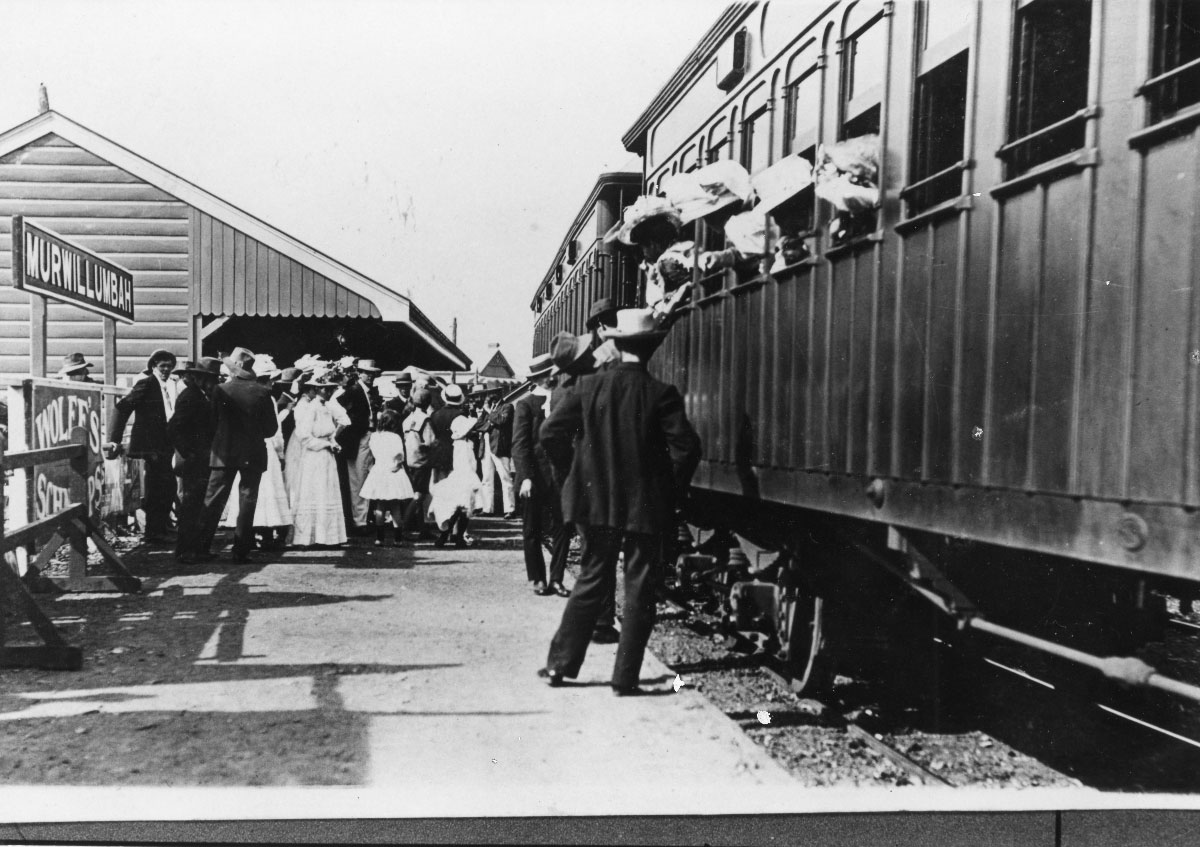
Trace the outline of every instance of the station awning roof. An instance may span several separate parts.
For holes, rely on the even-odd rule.
[[[193,313],[218,317],[325,317],[374,319],[416,338],[428,351],[427,361],[451,368],[469,370],[471,361],[411,300],[126,148],[56,112],[49,111],[0,134],[0,156],[7,155],[49,135],[59,136],[192,207],[191,299]]]

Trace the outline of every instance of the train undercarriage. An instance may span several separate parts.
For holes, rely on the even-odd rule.
[[[1200,689],[1166,680],[1131,655],[1146,643],[1160,639],[1169,621],[1168,598],[1177,598],[1186,611],[1193,588],[1188,584],[1111,568],[772,504],[701,491],[693,495],[686,532],[681,530],[674,569],[674,590],[721,614],[743,642],[785,664],[797,692],[818,695],[831,689],[836,673],[863,658],[863,640],[888,639],[889,655],[906,657],[898,667],[893,657],[875,672],[908,677],[908,682],[929,688],[953,679],[954,656],[977,655],[981,647],[1000,641],[1015,643],[1079,668],[1083,687],[1120,683],[1121,688],[1148,685],[1200,700]]]

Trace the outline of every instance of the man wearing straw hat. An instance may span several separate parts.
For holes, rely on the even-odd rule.
[[[376,367],[374,359],[358,359],[354,367],[358,377],[356,382],[348,384],[338,400],[350,419],[350,424],[336,436],[346,464],[349,490],[349,518],[353,523],[346,528],[352,532],[365,532],[370,502],[358,495],[374,461],[368,446],[371,432],[375,430],[375,421],[381,406],[381,400],[373,384],[381,369]]]
[[[565,519],[574,523],[582,538],[580,572],[540,674],[554,687],[578,675],[605,598],[614,588],[618,556],[624,552],[625,591],[624,614],[611,685],[618,697],[643,693],[638,685],[644,651],[655,620],[656,584],[661,566],[664,534],[672,529],[676,505],[686,492],[700,457],[700,441],[686,417],[682,398],[676,389],[651,377],[644,364],[665,334],[650,309],[629,309],[618,312],[617,327],[602,333],[615,342],[622,362],[584,379],[552,411],[541,430],[541,442],[565,481],[562,499]]]
[[[254,541],[253,523],[257,502],[260,479],[267,466],[266,441],[278,430],[278,419],[269,386],[259,383],[254,371],[255,357],[249,349],[238,347],[223,361],[231,375],[229,380],[216,388],[213,394],[215,429],[210,459],[211,470],[206,491],[196,552],[198,557],[207,557],[219,522],[233,487],[234,478],[239,477],[239,509],[232,553],[234,562],[245,565],[254,561],[251,551]]]
[[[559,491],[554,482],[550,461],[538,440],[539,430],[550,404],[550,387],[553,363],[548,353],[537,357],[531,362],[528,380],[534,383],[534,389],[515,403],[512,448],[515,484],[523,509],[523,544],[527,576],[535,593],[544,596],[555,594],[566,597],[571,594],[563,583],[569,549],[570,534],[562,519]],[[551,540],[551,562],[548,576],[542,546],[542,531],[550,532]]]

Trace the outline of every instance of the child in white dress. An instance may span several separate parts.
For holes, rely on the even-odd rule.
[[[452,538],[456,547],[472,547],[473,539],[465,533],[469,518],[476,509],[476,503],[482,484],[475,470],[475,460],[473,444],[467,435],[479,421],[475,418],[460,415],[451,422],[451,436],[453,440],[453,464],[451,472],[443,478],[432,483],[430,489],[429,519],[443,531],[434,545],[440,547]]]
[[[403,439],[399,432],[402,421],[399,414],[389,408],[378,415],[376,429],[370,436],[369,449],[375,461],[359,493],[360,497],[370,501],[376,528],[375,546],[382,546],[384,535],[384,513],[389,514],[393,525],[394,535],[393,546],[404,547],[403,524],[402,519],[406,504],[415,496],[405,465],[405,448]]]

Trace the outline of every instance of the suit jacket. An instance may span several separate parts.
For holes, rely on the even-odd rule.
[[[479,428],[480,432],[486,433],[491,453],[498,457],[510,457],[512,453],[512,448],[514,421],[515,414],[513,404],[509,403],[501,403],[484,418]]]
[[[519,399],[514,405],[514,417],[512,443],[512,455],[514,470],[514,483],[518,488],[525,479],[531,479],[535,492],[557,492],[554,482],[554,474],[549,456],[539,442],[539,430],[545,418],[545,400],[543,396],[530,393]]]
[[[178,476],[190,476],[202,473],[208,474],[212,443],[215,431],[211,400],[196,388],[187,386],[177,400],[174,414],[167,424],[168,433],[175,450],[174,468]]]
[[[115,413],[109,428],[108,442],[120,444],[131,413],[136,414],[132,429],[128,454],[132,457],[159,456],[168,456],[174,451],[167,429],[167,419],[160,380],[154,375],[149,374],[134,384],[130,392],[115,403]]]
[[[276,433],[278,425],[274,402],[269,388],[253,379],[235,376],[216,388],[213,395],[214,434],[210,462],[211,468],[242,468],[261,471],[266,469],[267,457],[265,440]]]
[[[373,385],[365,394],[361,383],[356,382],[338,396],[338,402],[345,410],[351,422],[335,437],[344,455],[347,459],[354,459],[357,455],[361,439],[373,428],[374,418],[381,406],[380,398]]]
[[[700,440],[686,417],[682,398],[676,389],[651,377],[642,363],[623,363],[590,376],[583,377],[564,398],[541,428],[541,442],[565,480],[563,491],[564,519],[580,525],[609,527],[629,532],[658,534],[671,529],[675,503],[686,491],[700,459]]]

